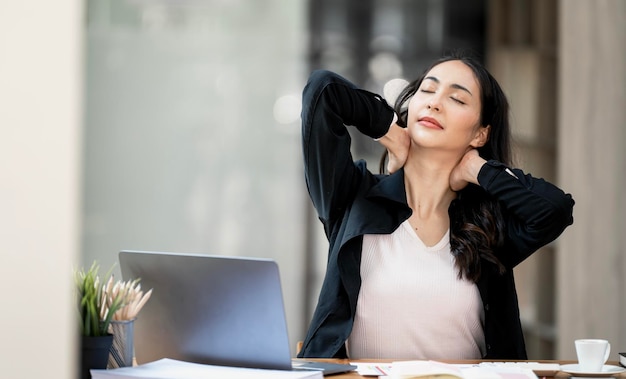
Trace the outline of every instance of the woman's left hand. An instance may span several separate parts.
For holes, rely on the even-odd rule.
[[[450,186],[453,191],[459,191],[467,186],[468,183],[478,184],[478,174],[481,168],[487,161],[481,157],[476,149],[470,148],[463,156],[460,161],[450,174]]]

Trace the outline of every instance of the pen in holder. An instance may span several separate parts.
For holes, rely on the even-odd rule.
[[[107,368],[129,367],[133,365],[134,351],[134,323],[135,319],[129,320],[113,320],[110,324],[110,329],[113,335],[113,341],[110,352]]]
[[[111,318],[109,326],[109,331],[113,336],[113,341],[111,346],[107,368],[113,368],[133,366],[134,354],[134,323],[138,313],[151,295],[152,289],[145,293],[141,290],[138,279],[126,281],[120,281],[114,284],[112,276],[109,281],[105,286],[103,292],[103,302],[104,304],[102,316]],[[123,306],[114,313],[108,315],[108,308],[112,306],[117,299],[121,299]]]

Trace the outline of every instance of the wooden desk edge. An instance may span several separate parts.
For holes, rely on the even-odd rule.
[[[525,362],[552,363],[562,365],[575,363],[578,361],[572,360],[522,360],[518,361],[512,360],[439,360],[440,362],[454,364],[475,364],[483,362]],[[384,360],[376,359],[352,360],[346,359],[313,358],[304,358],[303,361],[315,361],[346,364],[363,362],[372,363],[391,363],[399,360],[392,360],[388,359]],[[571,378],[570,374],[559,371],[542,371],[538,370],[534,373],[540,378]],[[353,378],[372,378],[359,375],[356,371],[340,374],[328,376],[328,378],[334,379]],[[626,373],[621,373],[613,376],[609,376],[608,378],[626,378]],[[621,366],[618,361],[607,361],[607,365]]]

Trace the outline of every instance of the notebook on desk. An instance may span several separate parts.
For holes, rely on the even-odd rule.
[[[140,364],[166,358],[215,365],[283,370],[304,369],[321,370],[326,375],[353,370],[356,366],[296,361],[291,358],[279,271],[276,262],[270,259],[248,258],[211,255],[132,251],[121,251],[118,256],[123,280],[140,278],[142,289],[153,289],[152,296],[142,309],[135,322],[134,339],[136,361]]]

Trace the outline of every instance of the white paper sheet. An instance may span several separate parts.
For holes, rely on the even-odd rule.
[[[125,379],[143,378],[146,379],[187,379],[210,378],[231,379],[299,379],[303,378],[310,379],[323,379],[323,375],[321,371],[290,371],[276,370],[254,369],[209,365],[200,364],[185,362],[166,358],[151,362],[143,365],[106,370],[91,370],[92,379],[106,379],[110,378]]]

